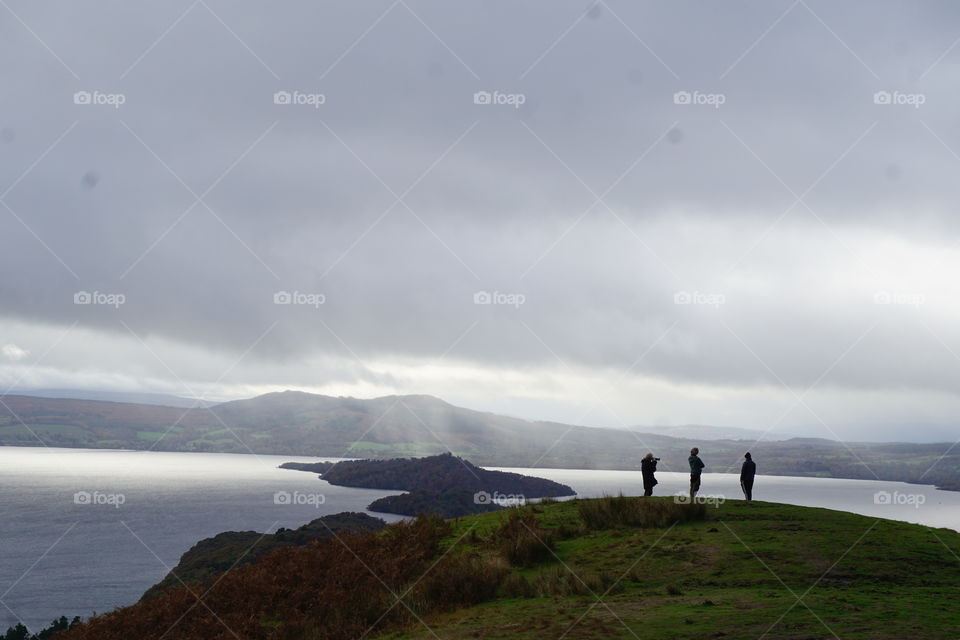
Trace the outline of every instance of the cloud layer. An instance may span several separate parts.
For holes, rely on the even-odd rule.
[[[960,143],[954,90],[960,56],[950,25],[958,9],[945,4],[783,2],[751,4],[494,2],[455,7],[439,2],[243,4],[209,1],[158,6],[10,3],[0,34],[5,65],[0,128],[0,295],[5,359],[0,374],[5,385],[138,387],[227,398],[285,386],[356,395],[425,391],[473,406],[537,417],[607,424],[707,422],[759,426],[893,419],[947,421],[955,414],[959,349],[956,214]]]

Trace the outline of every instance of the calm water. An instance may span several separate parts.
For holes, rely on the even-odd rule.
[[[19,619],[35,631],[58,615],[88,615],[135,602],[148,587],[160,580],[194,542],[225,530],[273,531],[279,527],[295,528],[323,514],[363,510],[372,500],[392,492],[334,487],[308,473],[276,469],[281,462],[318,460],[300,457],[0,447],[0,632]],[[755,486],[755,499],[831,508],[960,530],[960,493],[936,491],[932,488],[898,483],[760,476]],[[567,483],[584,496],[641,493],[639,472],[538,469],[508,469]],[[701,493],[731,499],[741,497],[736,475],[705,474]],[[686,474],[661,472],[656,495],[668,495],[685,490]],[[886,491],[891,503],[911,501],[903,504],[876,504],[875,494]],[[399,517],[373,514],[392,522]]]
[[[149,586],[161,580],[195,542],[225,530],[275,531],[279,527],[295,528],[324,514],[363,510],[374,499],[394,492],[336,487],[320,480],[313,474],[276,468],[281,462],[317,460],[292,456],[268,456],[0,447],[0,633],[19,618],[34,631],[60,615],[85,616],[135,602]],[[302,504],[276,504],[275,493],[285,496]],[[76,504],[74,495],[79,491],[82,498],[89,493],[89,504]],[[371,514],[389,521],[399,520],[397,516]],[[313,496],[323,494],[324,504]]]

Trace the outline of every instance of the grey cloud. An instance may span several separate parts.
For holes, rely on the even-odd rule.
[[[909,278],[891,277],[870,242],[884,232],[914,247],[912,260],[957,241],[954,218],[960,134],[953,125],[958,52],[943,53],[951,46],[950,5],[873,3],[798,5],[757,42],[791,4],[605,3],[581,19],[587,3],[397,4],[357,43],[390,3],[286,3],[280,7],[212,2],[195,7],[148,50],[187,7],[65,7],[50,13],[24,3],[10,5],[78,76],[77,80],[15,19],[0,25],[6,66],[0,141],[0,192],[18,179],[73,122],[78,122],[3,198],[16,215],[0,207],[3,316],[30,322],[87,327],[123,337],[121,319],[140,334],[238,356],[276,322],[251,356],[255,362],[290,366],[319,355],[363,360],[438,357],[456,344],[450,356],[482,368],[568,366],[623,371],[660,338],[632,373],[689,385],[811,385],[872,325],[876,328],[820,382],[849,388],[898,387],[955,391],[955,359],[939,340],[955,345],[953,285],[926,266]],[[916,311],[873,305],[872,295],[881,290],[924,292],[931,303]],[[125,293],[121,309],[73,305],[77,290]],[[725,294],[719,310],[673,304],[678,290]],[[320,309],[272,304],[277,290],[324,294]],[[525,294],[521,308],[473,305],[475,291]],[[74,91],[122,92],[123,106],[73,104]],[[521,107],[473,104],[475,91],[523,93]],[[323,93],[322,106],[273,104],[277,90]],[[925,94],[922,107],[874,104],[876,91]],[[673,104],[678,91],[723,94],[723,106]]]

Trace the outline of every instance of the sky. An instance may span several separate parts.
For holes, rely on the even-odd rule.
[[[75,388],[162,392],[221,400],[286,389],[362,397],[425,392],[463,406],[524,417],[598,426],[709,424],[780,430],[809,424],[836,438],[852,437],[851,425],[892,425],[891,438],[911,439],[915,423],[956,423],[960,367],[960,255],[958,249],[960,8],[949,2],[483,2],[397,1],[268,3],[185,0],[163,3],[5,0],[0,11],[0,259],[0,389]]]

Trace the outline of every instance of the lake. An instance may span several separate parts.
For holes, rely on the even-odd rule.
[[[86,616],[135,602],[149,586],[161,580],[195,542],[225,530],[275,531],[279,527],[295,528],[324,514],[363,510],[373,499],[396,492],[335,487],[308,473],[276,468],[283,461],[318,461],[311,457],[9,447],[0,447],[0,627],[0,633],[20,619],[35,632],[59,615]],[[960,493],[901,483],[773,476],[757,476],[754,499],[836,509],[960,530]],[[642,493],[639,471],[503,469],[552,479],[572,486],[581,496]],[[737,475],[704,474],[701,494],[712,500],[740,499]],[[655,495],[668,495],[686,491],[687,474],[660,472]],[[391,522],[399,516],[372,514]]]

